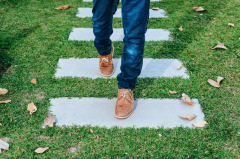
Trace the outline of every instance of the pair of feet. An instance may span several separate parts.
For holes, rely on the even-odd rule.
[[[134,102],[133,91],[128,89],[118,89],[118,97],[115,108],[115,117],[118,118],[126,118],[132,114],[134,107]],[[111,52],[109,55],[103,56],[100,55],[99,67],[101,75],[105,77],[110,77],[114,72],[114,65],[112,59],[114,51],[114,47],[112,46]]]

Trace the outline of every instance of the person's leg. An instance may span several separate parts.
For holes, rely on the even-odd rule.
[[[93,21],[93,32],[95,36],[94,44],[99,54],[103,56],[108,55],[111,53],[111,42],[110,37],[113,32],[112,25],[113,14],[114,14],[117,8],[118,2],[118,0],[93,0],[93,7],[92,11],[93,15],[92,19]]]
[[[125,36],[123,42],[124,40],[124,45],[121,62],[121,73],[117,77],[119,90],[118,91],[118,99],[116,103],[115,112],[115,116],[118,118],[126,118],[132,114],[134,107],[134,102],[133,91],[132,91],[135,87],[137,81],[137,77],[140,75],[142,67],[143,61],[143,55],[145,39],[145,34],[147,30],[147,25],[149,17],[149,10],[150,0],[122,0],[122,22]]]
[[[121,1],[122,5],[122,22],[125,36],[123,42],[124,40],[124,47],[122,55],[121,64],[121,73],[117,76],[119,90],[121,88],[134,90],[137,81],[137,77],[140,75],[142,67],[143,59],[143,55],[145,39],[145,34],[147,30],[147,25],[149,17],[149,10],[150,0],[123,0]]]

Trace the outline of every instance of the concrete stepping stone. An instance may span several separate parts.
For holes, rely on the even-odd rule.
[[[88,17],[92,17],[92,8],[78,8],[78,12],[76,16],[79,17],[83,18]],[[150,13],[149,18],[164,18],[168,17],[166,16],[166,12],[162,9],[159,9],[158,11],[150,9],[149,10]],[[121,18],[122,16],[121,12],[121,8],[118,8],[115,14],[114,15],[115,18]]]
[[[165,128],[169,128],[178,127],[182,125],[184,127],[193,127],[192,124],[194,121],[204,120],[204,115],[201,109],[201,107],[197,99],[191,99],[195,104],[194,106],[190,106],[178,99],[137,99],[135,102],[135,107],[134,111],[131,116],[126,119],[119,119],[115,118],[114,113],[116,98],[111,99],[103,98],[70,98],[65,97],[61,98],[50,99],[51,106],[50,109],[51,113],[56,117],[56,125],[61,126],[63,125],[68,126],[73,124],[82,126],[85,125],[98,126],[102,127],[104,126],[108,128],[113,126],[124,127],[131,127],[135,126],[136,128],[145,127],[155,128],[163,126]],[[191,121],[185,119],[181,119],[178,115],[183,115],[186,114],[192,114],[197,115],[195,119]]]
[[[93,29],[91,28],[74,28],[70,34],[68,41],[69,40],[87,41],[90,41],[95,39],[95,37],[93,33]],[[157,41],[166,40],[170,40],[170,33],[168,30],[162,29],[148,29],[146,34],[145,36],[145,40],[148,41]],[[114,27],[112,36],[110,37],[112,41],[123,41],[124,36],[123,29],[124,28],[115,28]]]
[[[97,78],[106,78],[101,75],[99,71],[99,58],[81,58],[83,59],[75,58],[71,58],[67,59],[59,59],[58,66],[56,70],[55,77],[59,78],[60,77],[64,77],[68,76],[73,77],[86,77],[94,79]],[[181,77],[185,79],[190,77],[186,74],[187,69],[183,66],[180,70],[176,69],[182,64],[179,60],[175,59],[160,59],[144,58],[143,60],[143,64],[142,71],[139,77],[141,78],[148,77],[152,78],[165,77],[177,77],[175,76]],[[114,67],[114,74],[109,78],[115,78],[120,73],[121,59],[119,58],[115,58],[113,59]]]

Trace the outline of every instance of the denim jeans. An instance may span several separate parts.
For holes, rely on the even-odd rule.
[[[121,61],[121,73],[117,75],[118,84],[118,88],[131,89],[132,91],[135,87],[137,79],[141,72],[143,61],[143,57],[145,38],[145,34],[147,30],[147,25],[149,17],[149,10],[150,0],[121,0],[122,10],[122,23],[125,35],[123,40],[124,44]],[[97,50],[100,55],[107,55],[111,53],[111,43],[110,37],[113,32],[112,25],[113,16],[115,13],[119,0],[93,0],[94,5],[92,10],[93,14],[92,21],[93,19],[93,30],[95,37],[94,44]]]

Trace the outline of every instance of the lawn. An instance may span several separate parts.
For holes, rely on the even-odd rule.
[[[163,0],[159,2],[151,2],[150,7],[159,7],[167,12],[168,18],[156,19],[149,19],[148,28],[170,29],[172,41],[146,42],[145,47],[144,57],[159,58],[176,58],[183,62],[188,71],[190,79],[183,79],[179,77],[171,78],[149,78],[139,79],[134,94],[136,98],[181,98],[181,93],[173,95],[169,94],[168,90],[174,90],[178,92],[184,92],[191,97],[199,100],[208,125],[202,129],[194,129],[178,127],[172,129],[160,127],[158,129],[152,128],[120,128],[114,127],[109,129],[100,127],[82,126],[42,128],[43,120],[49,115],[50,98],[65,97],[105,97],[112,98],[117,96],[117,78],[111,79],[67,78],[55,79],[54,74],[59,58],[90,58],[99,56],[92,42],[67,41],[69,34],[74,27],[92,27],[91,18],[76,18],[77,7],[92,7],[92,3],[79,0],[0,0],[0,88],[5,88],[9,90],[8,94],[0,96],[0,101],[10,99],[10,103],[0,105],[0,138],[9,138],[9,151],[3,150],[0,154],[0,158],[152,158],[240,158],[240,152],[240,68],[240,0]],[[218,76],[224,77],[220,88],[216,88],[207,83],[208,79],[216,80]],[[113,42],[116,50],[115,57],[121,57],[123,42]],[[32,116],[27,110],[27,105],[32,102],[39,108]],[[50,147],[44,154],[38,154],[33,151],[39,147]],[[192,11],[194,6],[202,6],[207,11],[201,13]],[[224,44],[228,49],[212,49],[219,41]],[[118,28],[122,27],[120,18],[115,18],[113,27]],[[63,5],[70,5],[71,9],[61,11],[54,9]],[[32,78],[37,78],[38,83],[35,85],[30,83]],[[228,26],[228,23],[234,23],[235,27]],[[183,26],[183,31],[178,30],[179,26]]]

